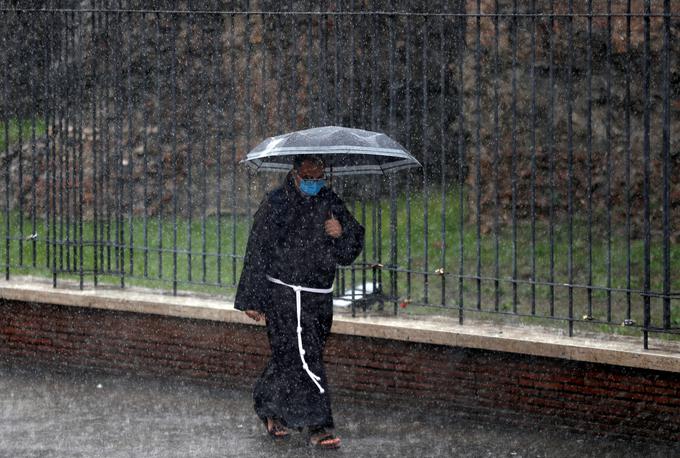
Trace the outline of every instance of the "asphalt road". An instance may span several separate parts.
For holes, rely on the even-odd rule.
[[[104,374],[85,370],[42,367],[0,360],[0,457],[263,457],[278,456],[419,457],[423,456],[462,457],[680,457],[680,445],[635,442],[618,438],[579,434],[548,425],[522,428],[432,407],[419,408],[417,403],[397,403],[377,398],[356,399],[346,395],[334,397],[334,411],[338,433],[343,439],[342,449],[334,451],[317,451],[306,446],[305,436],[297,433],[284,443],[273,443],[253,413],[249,387],[237,388],[208,386],[180,380]]]

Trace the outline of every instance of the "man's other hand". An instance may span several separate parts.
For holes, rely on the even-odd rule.
[[[245,312],[247,316],[254,320],[259,322],[261,320],[265,318],[264,314],[260,312],[253,310],[246,310]]]
[[[339,221],[334,217],[331,212],[330,218],[325,221],[325,230],[326,234],[334,238],[339,238],[342,234],[342,227]]]

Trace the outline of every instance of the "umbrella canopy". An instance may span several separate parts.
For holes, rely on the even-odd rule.
[[[325,126],[285,134],[268,138],[251,150],[243,161],[248,166],[257,171],[287,172],[292,168],[293,158],[300,155],[317,155],[323,157],[326,167],[326,172],[336,176],[366,174],[384,174],[412,167],[419,167],[420,163],[399,143],[382,133],[335,126]]]

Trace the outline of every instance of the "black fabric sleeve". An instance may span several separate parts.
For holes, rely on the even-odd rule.
[[[265,312],[269,301],[269,282],[266,277],[271,259],[270,251],[274,238],[273,238],[275,230],[273,226],[274,218],[272,205],[269,199],[265,199],[256,213],[249,237],[244,260],[244,265],[237,289],[234,306],[238,310],[254,310],[260,312]]]
[[[361,225],[347,209],[341,199],[336,196],[332,208],[333,215],[338,219],[342,227],[342,234],[339,238],[332,240],[332,253],[336,260],[337,264],[345,266],[351,264],[363,250],[364,244],[364,229]]]

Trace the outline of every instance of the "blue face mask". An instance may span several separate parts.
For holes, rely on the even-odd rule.
[[[301,179],[299,186],[301,191],[305,194],[309,196],[314,196],[318,194],[321,189],[325,186],[325,180],[321,179],[317,180],[309,179]]]

